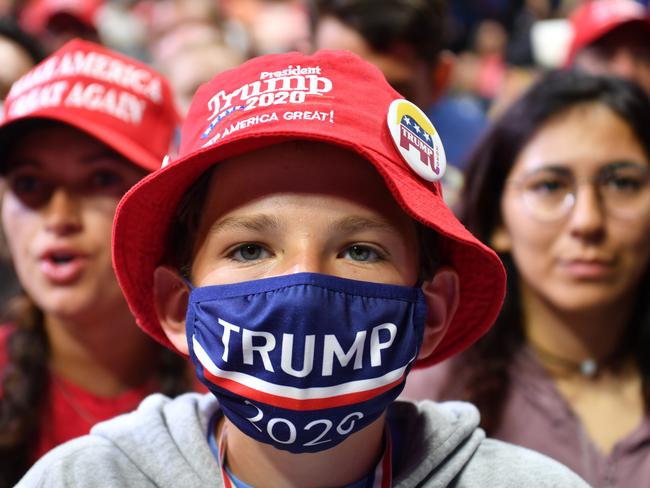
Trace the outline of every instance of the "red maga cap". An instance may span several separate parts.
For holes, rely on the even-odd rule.
[[[378,69],[357,56],[345,51],[321,51],[311,56],[295,53],[262,56],[251,60],[232,70],[223,72],[199,88],[193,99],[188,116],[183,125],[179,159],[166,162],[161,169],[146,177],[129,191],[119,204],[113,231],[113,259],[118,280],[139,325],[161,343],[173,349],[157,320],[152,291],[154,270],[161,262],[166,246],[167,232],[179,201],[195,180],[213,165],[238,155],[289,140],[310,140],[330,143],[353,151],[373,164],[402,208],[416,220],[433,229],[442,236],[441,259],[455,268],[460,276],[460,306],[447,333],[432,355],[419,362],[424,366],[440,361],[466,348],[488,330],[498,314],[505,292],[505,272],[497,255],[468,232],[444,203],[439,182],[445,167],[444,151],[433,126],[422,112],[392,89]]]
[[[0,124],[0,149],[10,139],[13,130],[19,130],[20,121],[37,119],[50,119],[70,125],[96,138],[139,166],[150,171],[158,168],[163,157],[169,152],[174,133],[179,121],[169,84],[161,75],[144,64],[88,41],[74,40],[69,42],[36,66],[13,84],[3,106],[3,118]]]
[[[650,35],[650,17],[645,7],[634,0],[591,0],[581,4],[571,15],[570,20],[573,30],[573,36],[564,66],[571,66],[578,52],[620,26],[631,23],[639,23],[646,26]]]

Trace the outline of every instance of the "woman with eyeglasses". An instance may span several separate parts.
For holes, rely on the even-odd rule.
[[[538,450],[569,466],[594,486],[641,487],[650,481],[650,181],[650,101],[638,87],[626,81],[566,71],[548,73],[518,100],[494,125],[475,150],[468,166],[461,217],[468,228],[500,253],[508,271],[509,287],[505,305],[493,329],[465,354],[436,368],[411,375],[404,394],[410,398],[465,399],[478,405],[488,435]]]

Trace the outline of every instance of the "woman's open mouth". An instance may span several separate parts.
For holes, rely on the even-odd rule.
[[[87,260],[87,256],[81,253],[71,250],[48,250],[40,256],[40,269],[47,279],[54,284],[61,285],[71,284],[77,280],[83,272]]]

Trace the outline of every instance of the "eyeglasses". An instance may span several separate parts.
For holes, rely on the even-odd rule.
[[[650,215],[650,166],[628,162],[616,162],[603,167],[594,177],[577,179],[570,170],[562,166],[548,166],[529,173],[520,178],[507,180],[506,184],[514,187],[521,197],[526,208],[533,217],[541,221],[548,222],[557,221],[567,217],[575,205],[580,184],[589,183],[596,189],[599,202],[609,215],[625,220],[636,220]]]

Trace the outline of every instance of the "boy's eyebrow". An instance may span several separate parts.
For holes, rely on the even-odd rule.
[[[365,217],[355,216],[350,216],[337,221],[329,226],[337,230],[342,230],[349,233],[367,230],[373,230],[396,231],[395,226],[390,224],[389,222],[382,219],[373,219]]]
[[[244,230],[260,232],[261,231],[279,230],[282,226],[277,217],[265,214],[240,217],[229,217],[217,222],[210,228],[209,233],[213,234],[225,231]],[[343,231],[347,233],[359,232],[366,230],[374,230],[395,231],[395,227],[383,219],[373,219],[365,217],[355,216],[350,216],[336,221],[329,226],[332,230]]]
[[[209,234],[213,234],[225,231],[243,230],[254,231],[260,231],[277,230],[282,226],[276,217],[264,214],[260,214],[256,215],[241,217],[229,217],[215,223],[209,230]]]

